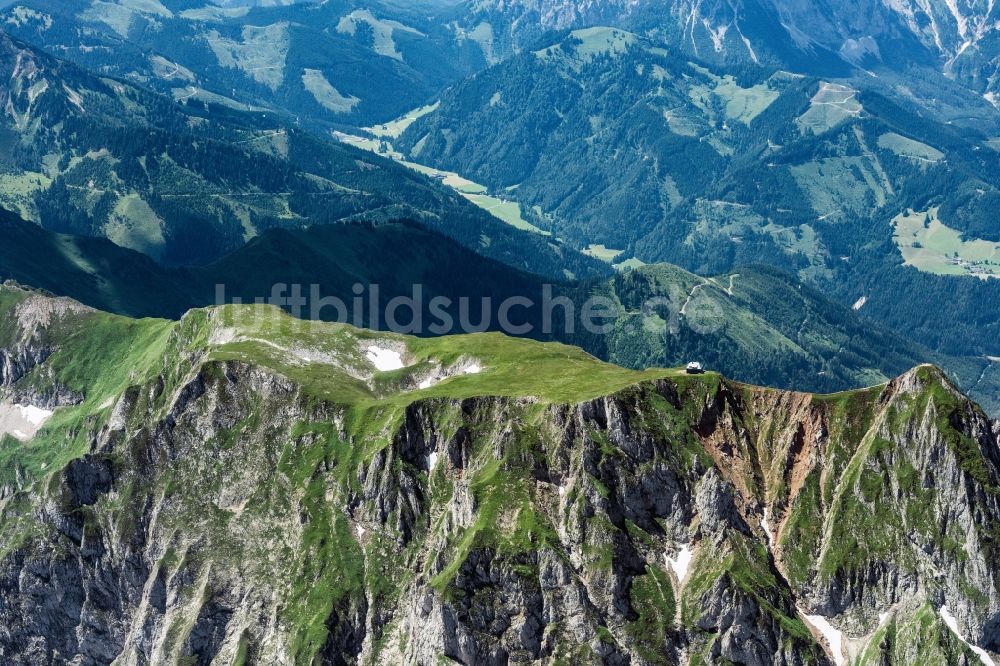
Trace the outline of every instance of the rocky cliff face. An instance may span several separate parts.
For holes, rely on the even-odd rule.
[[[498,34],[509,34],[512,46],[527,44],[547,30],[560,30],[596,25],[607,25],[644,31],[664,37],[703,59],[728,61],[773,60],[788,66],[801,66],[822,53],[868,68],[884,61],[898,67],[927,63],[997,103],[1000,56],[1000,5],[974,0],[835,0],[744,0],[708,3],[690,0],[651,2],[641,0],[479,0],[476,16],[490,20]]]
[[[1000,595],[997,578],[1000,474],[997,427],[931,367],[921,367],[883,387],[829,397],[786,393],[668,372],[627,375],[560,348],[521,343],[512,371],[527,362],[522,391],[489,382],[505,371],[506,340],[487,336],[445,342],[392,339],[405,367],[388,373],[366,371],[351,350],[369,343],[362,333],[334,326],[292,348],[276,333],[260,348],[247,333],[219,328],[217,313],[192,313],[137,359],[113,401],[93,406],[110,384],[98,371],[80,406],[65,408],[40,435],[50,457],[32,467],[32,445],[0,445],[0,459],[25,466],[13,493],[0,503],[0,662],[16,664],[568,663],[675,664],[979,663],[973,648],[1000,652]],[[444,380],[433,389],[407,390],[406,374],[477,354],[483,372]],[[598,377],[600,386],[571,394],[555,394],[532,376],[561,366],[563,383]],[[46,327],[52,377],[74,390],[74,377],[58,364],[73,344]],[[328,344],[326,357],[306,352],[312,344]],[[313,361],[287,364],[287,352]]]

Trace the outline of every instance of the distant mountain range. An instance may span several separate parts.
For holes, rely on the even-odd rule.
[[[1000,301],[1000,257],[994,249],[1000,235],[994,212],[1000,199],[999,144],[995,126],[966,127],[938,120],[916,104],[906,106],[883,90],[832,79],[806,77],[775,68],[710,66],[630,32],[614,28],[586,28],[534,51],[516,55],[447,90],[435,110],[414,122],[394,144],[406,157],[465,174],[519,201],[523,210],[535,212],[532,222],[579,246],[603,246],[622,259],[675,263],[705,275],[724,272],[739,264],[764,263],[783,267],[933,348],[964,354],[1000,354],[990,333]],[[935,306],[927,307],[911,299],[916,292]]]
[[[938,85],[951,78],[995,106],[1000,102],[1000,10],[993,2],[970,0],[758,0],[704,3],[698,0],[473,0],[469,24],[486,21],[498,35],[498,41],[514,48],[530,47],[545,32],[604,25],[634,30],[680,49],[700,59],[720,63],[750,62],[787,67],[797,72],[830,75],[837,68],[914,74],[914,70],[939,73]]]
[[[610,271],[604,264],[537,235],[525,234],[507,225],[434,180],[384,158],[283,125],[272,116],[233,110],[224,105],[184,106],[128,83],[100,77],[2,34],[0,38],[0,71],[6,72],[0,95],[5,112],[0,120],[0,203],[52,231],[105,237],[169,265],[206,264],[239,247],[264,230],[332,223],[361,217],[369,220],[415,218],[500,261],[562,281],[568,271],[581,277]]]
[[[105,1],[75,0],[31,0],[8,7],[0,24],[15,35],[102,74],[138,83],[189,105],[214,104],[243,110],[267,109],[281,113],[289,121],[317,128],[382,123],[430,101],[446,86],[483,67],[493,58],[489,32],[460,30],[446,18],[453,10],[424,2],[383,2],[357,3],[338,0],[323,2],[247,2],[215,3],[186,0]]]
[[[443,89],[492,63],[519,52],[532,50],[571,29],[599,26],[623,28],[699,60],[718,65],[780,67],[802,74],[876,81],[889,94],[910,98],[944,119],[971,124],[995,117],[1000,93],[1000,13],[993,4],[971,0],[883,0],[803,2],[799,0],[754,0],[708,3],[691,0],[474,0],[465,3],[424,1],[416,3],[327,1],[317,2],[216,3],[186,0],[145,1],[17,0],[4,13],[4,28],[27,40],[44,44],[55,54],[115,77],[130,79],[187,102],[213,102],[242,108],[267,107],[313,127],[374,125],[432,101]]]

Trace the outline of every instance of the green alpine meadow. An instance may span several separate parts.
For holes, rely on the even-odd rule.
[[[1000,651],[1000,2],[976,0],[0,0],[0,666],[998,666]]]

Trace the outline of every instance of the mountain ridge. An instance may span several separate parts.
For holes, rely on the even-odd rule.
[[[739,264],[764,263],[785,268],[849,305],[864,299],[862,312],[939,351],[994,355],[982,346],[993,317],[981,317],[983,302],[991,313],[998,298],[992,252],[998,235],[991,214],[999,184],[994,178],[995,153],[986,127],[972,129],[941,122],[912,104],[903,106],[875,89],[755,67],[733,70],[714,68],[614,27],[574,31],[543,49],[517,55],[450,89],[435,109],[412,123],[393,146],[403,154],[436,167],[459,172],[509,196],[534,213],[531,222],[580,247],[612,247],[617,260],[666,261],[701,274],[723,274]],[[934,219],[955,239],[946,253],[919,235]],[[983,240],[981,257],[973,262],[955,261],[975,240]],[[920,293],[933,306],[917,311],[909,307],[911,293]],[[933,265],[912,261],[916,251],[936,258]]]
[[[311,307],[331,296],[350,304],[358,284],[371,296],[371,285],[378,285],[378,304],[382,312],[397,298],[413,298],[413,284],[420,284],[421,318],[425,328],[437,319],[429,303],[438,296],[457,304],[464,297],[475,304],[487,296],[491,305],[484,314],[477,305],[470,307],[469,322],[487,321],[487,330],[502,330],[499,309],[509,297],[529,298],[534,306],[509,323],[532,327],[527,337],[558,340],[582,347],[600,358],[631,368],[681,364],[696,359],[737,379],[781,387],[822,391],[841,390],[887,379],[917,362],[939,362],[992,413],[1000,402],[998,367],[987,359],[936,354],[863,320],[851,309],[828,302],[821,293],[771,268],[743,267],[734,274],[703,278],[669,265],[648,265],[620,275],[550,285],[553,298],[569,297],[578,311],[569,323],[560,318],[547,328],[542,313],[546,280],[483,258],[452,241],[409,221],[323,226],[294,231],[269,231],[212,265],[192,268],[163,268],[139,253],[121,249],[104,240],[51,234],[27,222],[0,217],[6,243],[0,249],[0,280],[9,279],[77,299],[92,307],[129,316],[178,318],[188,309],[218,304],[220,284],[225,302],[270,300],[275,285],[298,285],[308,302],[299,317],[338,316],[331,308],[314,314]],[[580,324],[580,309],[594,298],[606,299],[612,314],[611,329],[596,335]],[[367,306],[356,324],[386,328],[386,322]],[[451,332],[462,332],[456,318]]]
[[[1000,604],[988,524],[971,516],[999,518],[1000,456],[997,427],[935,369],[924,365],[881,387],[832,396],[787,393],[670,371],[639,373],[608,367],[569,348],[485,335],[425,341],[340,327],[273,328],[265,345],[246,309],[193,312],[180,323],[130,322],[6,288],[0,291],[12,326],[2,332],[4,357],[22,359],[2,376],[4,399],[27,399],[56,411],[31,444],[2,448],[7,463],[0,523],[8,547],[0,553],[0,584],[7,600],[0,645],[15,664],[58,653],[93,660],[195,660],[429,662],[439,657],[487,664],[516,659],[711,663],[826,664],[857,656],[864,664],[973,663],[972,644],[994,651]],[[130,349],[129,339],[156,339],[155,350],[132,348],[131,375],[101,360],[112,348],[76,355],[88,339],[66,334],[99,324],[118,348]],[[371,347],[399,352],[403,368],[379,371]],[[63,591],[60,606],[28,604],[55,584]],[[127,609],[97,635],[92,627],[114,607]],[[435,367],[447,377],[426,389],[412,388]],[[834,626],[839,645],[818,627]],[[579,613],[572,626],[554,625]],[[884,472],[888,485],[869,482]]]
[[[291,228],[356,219],[415,218],[481,253],[518,267],[562,279],[566,269],[582,275],[607,272],[606,266],[549,240],[523,234],[428,177],[379,156],[278,123],[273,118],[213,106],[197,112],[131,84],[98,76],[5,35],[0,36],[0,63],[13,75],[0,89],[7,111],[2,120],[6,137],[0,146],[0,163],[7,165],[0,177],[0,203],[56,232],[105,237],[174,266],[210,263],[268,228]]]
[[[768,62],[812,74],[821,74],[838,62],[862,73],[867,69],[921,67],[941,80],[956,79],[996,108],[998,13],[993,4],[948,0],[914,1],[867,0],[861,4],[826,0],[814,4],[792,0],[767,0],[707,5],[686,0],[661,3],[621,0],[602,0],[591,2],[564,2],[553,0],[482,0],[474,4],[473,16],[489,20],[497,31],[509,25],[508,34],[516,45],[520,34],[529,42],[547,30],[564,30],[604,24],[647,32],[704,60],[719,62]]]

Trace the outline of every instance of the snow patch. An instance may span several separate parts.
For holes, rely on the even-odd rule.
[[[10,435],[21,441],[30,441],[46,421],[53,415],[52,411],[29,405],[22,405],[0,404],[0,438],[4,435]]]
[[[690,564],[693,558],[693,552],[689,544],[684,544],[675,558],[666,557],[666,562],[674,572],[677,578],[678,582],[682,582],[687,574]]]
[[[558,491],[560,496],[565,496],[566,492],[566,487],[562,485],[558,487]]]
[[[960,632],[956,618],[951,613],[947,605],[943,605],[940,610],[941,617],[950,630],[979,657],[981,662],[986,666],[996,666],[996,664],[986,651],[968,642]]]
[[[481,373],[484,369],[479,362],[462,362],[449,368],[443,368],[437,367],[432,372],[417,383],[417,389],[427,389],[443,381],[464,375],[472,375]]]
[[[428,457],[428,469],[433,470],[437,464],[438,458],[438,452],[431,452]]]
[[[400,353],[398,352],[376,346],[370,346],[367,350],[366,355],[368,359],[377,370],[383,372],[393,371],[401,369],[405,367]]]
[[[366,530],[363,526],[359,525],[358,524],[357,529],[357,530],[359,538],[364,536],[366,532]]]
[[[843,666],[847,664],[847,660],[844,656],[843,651],[843,636],[842,632],[834,628],[825,617],[818,615],[806,615],[805,618],[811,624],[820,632],[830,648],[834,661],[837,666]]]
[[[37,426],[41,425],[52,416],[53,412],[29,405],[29,406],[18,405],[17,408],[25,419],[33,425]]]
[[[760,524],[765,533],[769,546],[773,549],[774,545],[774,541],[769,521],[769,517],[770,513],[769,508],[765,507],[763,517]]]
[[[945,3],[955,20],[960,36],[964,38],[968,36],[968,19],[961,12],[957,0],[945,0]]]

